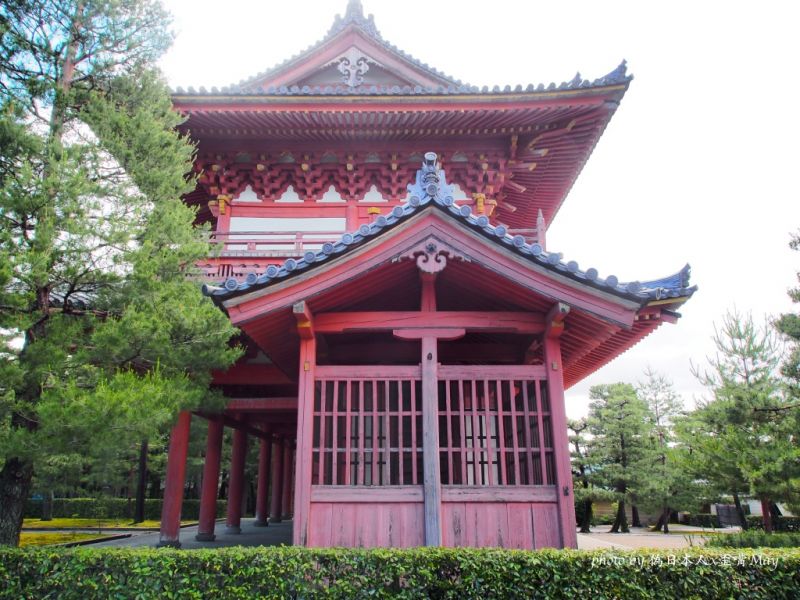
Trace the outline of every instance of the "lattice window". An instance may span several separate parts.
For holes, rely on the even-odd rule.
[[[365,379],[332,380],[324,379],[316,381],[313,430],[312,483],[318,485],[380,486],[393,485],[422,485],[422,408],[421,385],[418,380]]]
[[[550,409],[545,380],[495,379],[479,380],[471,379],[450,379],[439,382],[439,426],[441,483],[448,485],[488,486],[495,485],[553,485],[555,481],[555,470]]]

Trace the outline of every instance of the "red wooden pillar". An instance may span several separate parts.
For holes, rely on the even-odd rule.
[[[298,419],[296,439],[296,466],[293,514],[293,544],[306,546],[308,538],[308,523],[311,504],[311,492],[312,478],[311,474],[313,431],[313,413],[315,388],[314,375],[316,363],[316,340],[314,335],[312,317],[303,301],[293,307],[300,337],[300,353],[298,399]]]
[[[283,491],[281,504],[282,514],[284,520],[291,518],[290,499],[291,489],[292,491],[293,458],[294,452],[290,443],[287,439],[284,451]]]
[[[168,459],[163,503],[162,510],[159,547],[180,547],[180,541],[179,537],[181,513],[185,481],[186,464],[191,418],[191,412],[184,411],[179,414],[178,420],[171,432],[168,454]]]
[[[273,445],[272,468],[272,485],[270,515],[270,521],[276,523],[282,521],[282,511],[281,506],[283,491],[283,476],[284,452],[283,439],[277,438]]]
[[[347,202],[346,211],[346,231],[351,232],[356,230],[359,226],[358,207],[357,203],[351,200]]]
[[[271,439],[261,438],[259,450],[258,481],[256,499],[256,517],[254,525],[258,527],[263,527],[268,526],[268,495],[271,455],[272,451],[272,447]]]
[[[441,513],[441,487],[438,427],[438,414],[437,337],[426,336],[421,339],[422,361],[422,420],[423,438],[425,541],[425,546],[440,546],[442,542]]]
[[[544,337],[544,358],[546,369],[548,394],[550,405],[556,478],[560,535],[562,547],[569,548],[577,548],[577,539],[572,478],[565,406],[562,360],[559,336],[563,330],[563,322],[569,311],[569,307],[559,302],[550,312],[545,322],[547,327]]]
[[[237,534],[241,533],[242,502],[244,487],[244,472],[247,448],[247,434],[243,430],[234,429],[233,441],[227,509],[226,528],[226,533]]]
[[[196,541],[213,541],[215,537],[215,529],[218,487],[219,481],[223,432],[224,426],[221,420],[209,420],[208,426],[207,443],[203,473],[198,532],[196,536]]]

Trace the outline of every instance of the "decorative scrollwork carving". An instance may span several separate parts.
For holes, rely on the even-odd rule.
[[[413,247],[395,260],[399,260],[408,259],[415,260],[417,266],[423,273],[433,274],[441,272],[447,265],[448,259],[455,260],[459,260],[463,262],[470,262],[469,258],[461,253],[433,238],[429,238]]]
[[[369,63],[373,61],[355,47],[351,47],[345,54],[338,58],[337,68],[342,74],[342,82],[350,87],[356,87],[362,84],[364,80],[364,76],[370,68]]]

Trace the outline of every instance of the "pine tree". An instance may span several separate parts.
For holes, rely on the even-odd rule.
[[[641,482],[644,472],[643,465],[647,451],[647,432],[648,406],[637,395],[633,386],[625,383],[593,386],[590,390],[591,401],[588,422],[592,438],[589,443],[588,460],[594,467],[593,477],[604,486],[614,491],[618,504],[617,514],[610,533],[629,532],[625,505],[634,495]]]
[[[694,434],[690,441],[694,454],[707,473],[709,479],[732,486],[731,492],[748,491],[761,500],[765,531],[771,531],[771,504],[779,500],[793,500],[800,492],[800,447],[797,436],[798,409],[787,409],[784,387],[777,373],[782,357],[780,345],[771,326],[758,327],[751,317],[728,313],[713,339],[718,353],[708,359],[709,367],[704,370],[695,370],[698,378],[713,394],[711,399],[701,404],[692,418]]]
[[[614,494],[603,488],[595,485],[594,476],[594,465],[590,464],[589,441],[588,435],[589,425],[586,419],[570,420],[567,427],[570,431],[569,440],[571,447],[571,457],[577,521],[581,533],[590,533],[593,516],[593,504],[597,501],[611,501],[615,499]]]
[[[683,404],[670,381],[660,374],[648,368],[645,372],[645,380],[637,385],[637,394],[647,405],[649,409],[647,418],[648,440],[644,461],[645,473],[637,493],[637,502],[647,509],[657,511],[659,518],[654,530],[669,533],[669,519],[672,511],[693,505],[698,487],[694,479],[685,467],[687,448],[676,443],[673,426],[675,419],[679,417],[683,410]]]
[[[175,131],[181,117],[172,111],[167,89],[153,65],[170,41],[167,16],[157,0],[11,0],[0,6],[0,213],[0,330],[4,334],[0,371],[0,544],[16,544],[35,467],[49,456],[74,453],[100,457],[131,446],[168,425],[178,411],[215,401],[208,389],[210,368],[226,368],[239,352],[228,343],[233,331],[226,318],[201,296],[192,278],[195,262],[208,253],[205,233],[192,227],[196,214],[179,200],[194,184],[188,177],[194,148]]]
[[[789,343],[790,350],[781,367],[781,371],[787,382],[787,403],[785,407],[787,421],[795,421],[795,431],[800,431],[800,390],[800,315],[793,313],[785,313],[776,322],[777,328]],[[789,295],[793,302],[800,303],[800,286],[789,289]],[[800,233],[792,235],[790,247],[795,250],[800,250]],[[788,498],[794,512],[800,512],[800,498]],[[800,282],[800,271],[795,275]]]

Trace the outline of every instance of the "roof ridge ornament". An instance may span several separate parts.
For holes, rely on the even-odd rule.
[[[595,85],[609,85],[627,82],[633,79],[633,76],[627,74],[627,62],[624,58],[619,65],[615,69],[592,83]]]
[[[379,40],[383,40],[375,25],[372,13],[364,17],[363,7],[360,0],[349,0],[344,16],[336,15],[332,26],[327,35],[328,38],[342,31],[348,26],[352,24],[358,27]]]
[[[452,186],[447,184],[444,171],[439,168],[437,154],[433,152],[426,152],[423,158],[422,167],[417,171],[415,183],[408,185],[407,189],[410,196],[409,202],[413,206],[427,203],[432,200],[449,207],[453,204],[453,195]]]

